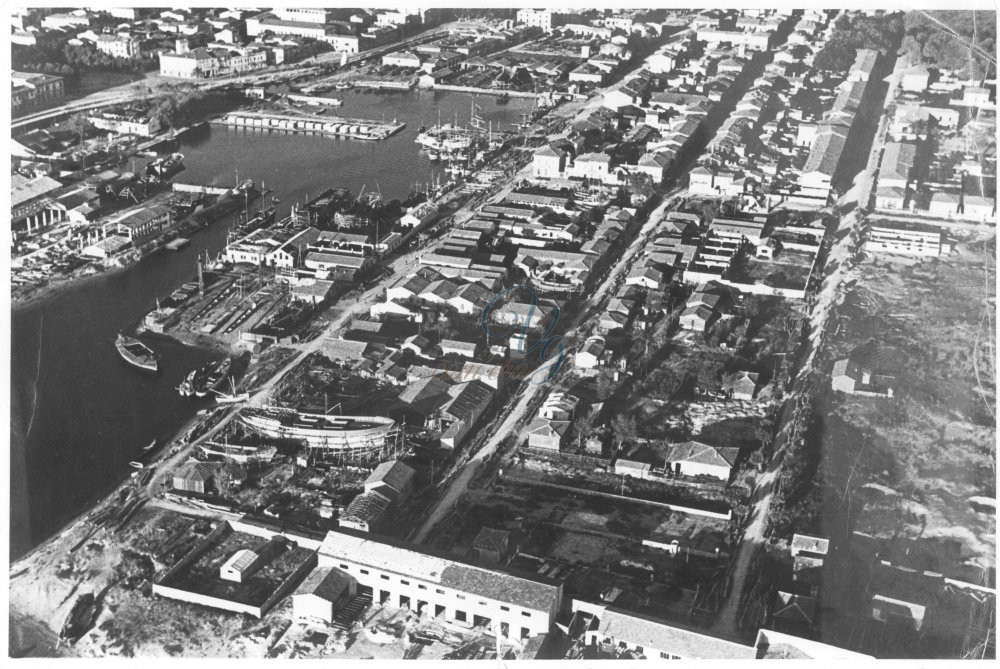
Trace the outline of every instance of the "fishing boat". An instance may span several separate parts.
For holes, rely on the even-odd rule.
[[[430,161],[438,161],[440,157],[440,156],[437,152],[433,151],[429,151],[428,150],[427,155]]]
[[[173,153],[168,156],[159,158],[151,162],[147,167],[146,171],[147,175],[157,177],[160,179],[168,179],[184,169],[183,161],[184,155],[180,153]]]
[[[235,382],[231,377],[230,382],[231,392],[225,393],[217,390],[213,390],[216,394],[216,402],[219,404],[234,404],[249,401],[249,392],[236,393]]]
[[[116,341],[116,347],[121,357],[130,364],[144,370],[151,371],[158,371],[158,364],[157,355],[148,347],[136,338],[126,336],[119,332]]]
[[[194,392],[194,387],[199,369],[195,369],[190,372],[181,383],[178,388],[178,391],[181,396],[191,396]]]
[[[195,394],[199,397],[204,397],[210,392],[216,390],[227,376],[230,370],[231,364],[231,359],[227,356],[211,366],[206,373],[202,382],[195,385]]]
[[[154,449],[156,447],[157,443],[156,439],[153,439],[149,444],[144,447],[143,448],[143,453],[148,453]]]
[[[237,222],[236,229],[239,233],[246,234],[270,225],[275,222],[276,206],[273,205],[267,209],[259,211],[251,217],[243,217]]]
[[[144,464],[142,462],[136,461],[130,461],[129,464],[132,467],[136,469],[142,469],[144,468]]]
[[[93,593],[88,592],[81,595],[77,598],[67,616],[60,634],[61,638],[74,642],[90,629],[93,624],[97,611],[97,602]]]

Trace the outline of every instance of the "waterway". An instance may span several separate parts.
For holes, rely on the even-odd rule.
[[[13,560],[40,543],[112,489],[132,471],[128,465],[153,438],[163,441],[172,437],[206,403],[180,397],[174,390],[187,371],[219,354],[182,345],[160,336],[145,339],[162,357],[160,373],[150,376],[126,365],[115,352],[114,339],[118,330],[133,328],[156,302],[196,275],[196,257],[223,249],[229,226],[224,220],[195,235],[190,246],[179,252],[162,251],[121,272],[84,279],[12,311],[11,416],[11,478],[10,555]],[[186,183],[231,184],[239,177],[263,181],[281,201],[279,216],[330,186],[346,186],[357,195],[363,188],[380,192],[385,199],[404,199],[414,186],[430,182],[436,169],[414,142],[419,126],[451,121],[468,122],[472,99],[483,119],[509,129],[532,104],[517,98],[499,106],[494,98],[422,91],[383,93],[343,93],[344,106],[330,110],[329,115],[405,121],[406,129],[383,142],[366,142],[312,135],[265,134],[213,126],[181,143],[187,168],[174,179]]]

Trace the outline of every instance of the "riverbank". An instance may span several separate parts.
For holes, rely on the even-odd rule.
[[[12,309],[28,305],[45,299],[54,295],[67,287],[88,279],[102,277],[116,272],[123,271],[127,267],[107,268],[92,264],[89,264],[65,274],[53,277],[44,284],[18,285],[11,285],[11,305]]]

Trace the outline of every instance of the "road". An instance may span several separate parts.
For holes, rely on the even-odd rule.
[[[838,208],[854,207],[841,218],[826,263],[827,272],[810,315],[810,343],[809,350],[796,379],[796,394],[801,391],[801,386],[812,371],[816,355],[822,347],[829,318],[842,296],[843,286],[853,278],[850,260],[852,255],[850,230],[857,229],[859,233],[863,222],[862,210],[870,200],[888,127],[888,117],[883,113],[870,150],[868,162],[864,170],[855,177],[853,187],[841,197],[837,204]],[[718,615],[715,630],[721,635],[737,638],[742,634],[738,624],[741,597],[750,562],[758,546],[766,540],[767,515],[774,493],[774,486],[780,475],[782,464],[780,454],[776,453],[766,471],[758,479],[755,508],[752,519],[745,531],[738,551],[729,595]],[[903,59],[899,59],[890,78],[885,100],[880,108],[884,110],[890,101],[905,67]],[[786,425],[794,412],[793,402],[788,402],[781,422]]]
[[[536,385],[528,381],[509,406],[502,422],[492,430],[490,437],[455,473],[440,484],[448,486],[413,538],[416,543],[424,542],[439,522],[455,509],[474,478],[481,464],[491,459],[509,435],[528,418],[527,413],[541,394],[549,392],[552,386],[546,383]],[[571,319],[562,339],[566,345],[580,340],[585,331],[593,327],[594,323],[589,317],[608,297],[646,244],[675,198],[683,189],[679,187],[667,193],[662,204],[653,210],[635,238],[590,297],[585,300]],[[522,441],[520,433],[514,441],[515,446]]]
[[[16,118],[12,120],[12,130],[46,120],[54,120],[59,117],[147,98],[164,92],[163,88],[170,85],[190,84],[207,91],[234,85],[259,85],[278,82],[302,76],[318,70],[322,65],[339,64],[343,56],[342,52],[325,52],[295,65],[215,78],[208,80],[192,80],[168,78],[152,73],[142,80],[99,91],[61,105]],[[381,56],[385,53],[419,44],[439,36],[446,31],[451,24],[446,24],[437,28],[402,41],[348,56],[346,65],[352,65]]]

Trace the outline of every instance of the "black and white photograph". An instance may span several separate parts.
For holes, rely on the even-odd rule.
[[[309,5],[20,6],[13,0],[9,33],[10,121],[9,324],[9,446],[6,450],[8,661],[135,659],[170,665],[210,658],[251,663],[319,659],[355,666],[456,660],[497,667],[516,660],[713,661],[996,661],[997,9],[993,3],[831,3],[613,3],[590,7],[433,3],[367,7]]]

